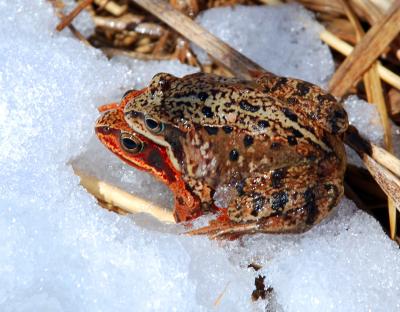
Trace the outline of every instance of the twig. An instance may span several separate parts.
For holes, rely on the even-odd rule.
[[[330,32],[325,30],[320,33],[320,39],[337,51],[346,56],[350,55],[354,49],[353,46],[342,40]],[[393,72],[388,69],[380,64],[378,64],[377,67],[378,72],[382,80],[386,82],[392,86],[400,90],[400,77]]]
[[[363,161],[368,170],[385,193],[393,202],[396,209],[400,211],[400,180],[390,171],[384,167],[375,160],[374,159],[378,155],[374,154],[374,150],[371,146],[371,143],[360,137],[356,128],[352,126],[350,126],[345,135],[345,142],[356,151]],[[395,164],[391,165],[392,169],[398,167],[394,170],[399,172],[399,160],[392,155],[391,156],[385,155],[385,161],[387,164],[391,160],[397,159]],[[391,155],[387,151],[385,154]]]
[[[381,165],[393,172],[396,176],[400,177],[400,160],[395,156],[384,149],[380,147],[373,144],[359,135],[358,130],[354,126],[350,126],[346,132],[345,137],[345,143],[348,145],[360,155],[366,154],[371,157]]]
[[[363,161],[366,166],[368,170],[382,189],[386,194],[393,202],[394,207],[400,212],[400,183],[399,179],[395,176],[388,170],[375,161],[374,159],[366,154],[363,154],[362,157]]]
[[[159,18],[189,40],[193,42],[202,48],[216,60],[228,68],[239,77],[249,79],[252,77],[251,72],[259,72],[261,71],[266,72],[263,68],[240,53],[213,35],[202,27],[198,25],[182,13],[172,8],[166,1],[160,0],[132,0]]]
[[[75,37],[86,45],[89,46],[91,45],[87,39],[71,24],[70,24],[67,26]],[[51,1],[51,3],[53,6],[55,10],[56,15],[61,19],[65,19],[65,15],[60,11],[60,7],[56,5],[57,4],[53,1]],[[63,7],[64,5],[62,1],[60,1],[60,3],[62,6]]]
[[[108,203],[130,213],[139,213],[143,212],[151,214],[160,221],[169,222],[175,222],[171,211],[169,211],[143,199],[134,196],[110,184],[87,175],[78,169],[74,169],[75,174],[79,176],[81,180],[81,185],[85,187],[88,191],[101,201]]]
[[[333,95],[340,97],[344,95],[352,85],[356,83],[361,76],[381,54],[400,31],[400,1],[395,0],[390,10],[383,19],[373,25],[352,52],[339,67],[333,76],[330,82],[330,90]]]
[[[57,31],[62,31],[66,26],[70,25],[74,18],[85,8],[93,2],[93,0],[83,0],[67,15],[66,15],[56,27]]]

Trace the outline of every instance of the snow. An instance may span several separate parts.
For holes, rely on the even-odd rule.
[[[216,8],[209,10],[202,14],[196,19],[202,26],[263,67],[278,75],[303,79],[321,85],[326,86],[334,69],[334,64],[328,47],[319,40],[319,33],[323,27],[314,21],[312,14],[298,5],[283,6],[278,5],[264,8],[258,6],[252,7],[237,6],[232,8]],[[205,60],[207,56],[199,49],[195,51]]]
[[[57,19],[47,1],[0,0],[0,173],[0,311],[264,311],[267,304],[270,311],[399,311],[400,280],[398,247],[387,237],[373,218],[355,208],[354,203],[344,199],[333,216],[307,233],[299,235],[256,235],[235,241],[211,241],[204,237],[188,237],[180,234],[184,229],[181,225],[163,224],[147,215],[120,216],[100,208],[93,197],[82,188],[72,170],[71,163],[85,171],[166,206],[172,205],[168,190],[147,175],[125,166],[97,142],[93,133],[93,126],[98,114],[96,106],[118,100],[126,90],[143,87],[155,72],[166,71],[180,76],[196,70],[174,62],[141,62],[123,58],[109,61],[99,52],[80,43],[66,31],[59,33],[54,31]],[[257,38],[268,37],[269,42],[287,42],[285,55],[276,44],[264,48],[265,42],[259,39],[259,62],[268,61],[272,70],[298,64],[296,76],[323,83],[332,71],[324,66],[332,63],[331,56],[317,38],[318,25],[301,8],[290,6],[270,9],[258,8],[260,16],[250,18],[254,12],[239,8],[224,10],[241,16],[239,30]],[[270,300],[252,303],[250,296],[254,288],[254,278],[259,274],[266,275],[265,283],[273,288]],[[292,26],[285,28],[282,19],[304,27],[291,32]],[[264,266],[258,272],[246,267],[253,262]],[[315,71],[303,72],[302,64],[311,64]],[[268,29],[255,26],[268,17]],[[312,54],[301,42],[306,39],[313,48]],[[278,24],[279,31],[274,35],[273,26]],[[269,52],[275,45],[278,50]],[[293,54],[288,50],[297,47]]]

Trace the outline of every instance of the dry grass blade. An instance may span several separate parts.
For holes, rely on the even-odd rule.
[[[387,47],[390,43],[400,31],[400,1],[395,1],[388,13],[380,21],[373,25],[368,32],[359,43],[352,52],[340,66],[330,81],[330,90],[333,95],[341,97],[358,81],[361,76],[372,64]]]
[[[236,76],[247,79],[251,78],[251,71],[265,71],[264,69],[232,48],[228,45],[220,40],[203,28],[194,22],[188,17],[182,13],[172,8],[166,1],[160,0],[132,0],[159,18],[185,37],[204,49],[208,53],[219,62],[230,69]]]
[[[56,27],[57,31],[61,31],[62,30],[69,25],[70,25],[74,18],[85,8],[90,5],[93,1],[94,0],[83,0],[67,15],[63,17],[61,21]]]
[[[394,163],[390,166],[394,169],[394,173],[399,173],[399,166],[400,160],[389,153],[385,152],[380,155],[382,149],[375,147],[369,142],[361,137],[358,133],[357,129],[350,125],[345,137],[345,142],[359,154],[368,170],[380,186],[387,196],[393,200],[393,204],[400,212],[400,180],[389,170],[377,162],[374,158],[380,157],[380,158],[384,157],[386,159],[380,163],[389,163],[394,159]]]
[[[378,146],[371,144],[372,148],[372,153],[370,156],[373,158],[379,163],[391,171],[399,177],[400,177],[400,160],[395,156],[384,149]]]
[[[165,222],[175,222],[174,218],[171,211],[160,207],[143,199],[134,196],[114,186],[87,175],[79,170],[74,169],[75,174],[79,176],[81,180],[81,185],[83,186],[100,201],[105,202],[113,206],[120,208],[125,211],[131,213],[142,213],[140,212],[149,213],[159,220]]]
[[[351,0],[350,2],[351,6],[355,8],[356,14],[357,12],[359,16],[361,15],[362,16],[372,25],[377,22],[383,17],[383,13],[381,9],[378,8],[373,2],[366,0],[368,1],[362,0]],[[342,0],[342,2],[344,2],[348,3],[348,1],[344,1]]]
[[[330,32],[325,30],[320,33],[320,37],[322,41],[323,41],[331,47],[339,52],[344,55],[347,56],[351,54],[354,48],[349,44],[336,36]],[[400,90],[400,77],[385,67],[378,63],[377,68],[379,75],[383,81]]]
[[[388,170],[375,161],[374,159],[366,154],[363,154],[363,161],[369,171],[376,181],[380,186],[387,196],[393,200],[393,204],[396,209],[400,211],[400,183],[399,179],[395,176]]]
[[[224,295],[225,294],[230,283],[231,282],[228,282],[221,293],[218,296],[214,302],[214,307],[220,306],[219,305],[221,302]]]
[[[400,160],[395,156],[384,149],[380,147],[373,144],[359,135],[358,130],[353,126],[349,126],[345,136],[345,143],[348,145],[360,155],[367,154],[380,164],[391,171],[396,175],[400,177]]]

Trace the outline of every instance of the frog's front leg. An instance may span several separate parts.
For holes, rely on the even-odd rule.
[[[318,164],[301,164],[293,167],[276,169],[265,174],[252,176],[239,183],[237,187],[238,197],[232,201],[227,210],[227,218],[220,218],[206,227],[189,232],[192,234],[206,234],[216,237],[226,237],[260,232],[267,233],[278,233],[303,232],[326,217],[337,203],[343,193],[342,179],[336,176],[334,170],[330,175],[321,177]]]

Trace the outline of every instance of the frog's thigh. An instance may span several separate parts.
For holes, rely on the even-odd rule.
[[[265,93],[279,100],[281,105],[286,108],[286,112],[291,115],[298,114],[306,118],[313,116],[312,120],[329,132],[333,134],[344,132],[347,128],[347,114],[341,104],[338,103],[334,97],[317,86],[307,82],[298,79],[281,77],[266,75],[262,75],[258,78],[257,83]]]
[[[343,187],[340,178],[330,177],[319,177],[317,173],[317,164],[312,166],[306,165],[300,165],[288,168],[280,168],[263,175],[252,176],[244,180],[239,190],[239,196],[232,202],[228,208],[228,214],[231,220],[237,222],[256,222],[260,224],[260,231],[271,232],[299,231],[304,230],[323,219],[337,203],[343,192]]]

